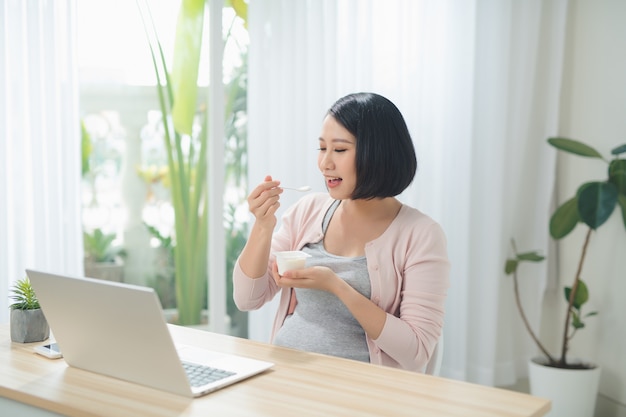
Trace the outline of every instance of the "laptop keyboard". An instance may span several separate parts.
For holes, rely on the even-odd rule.
[[[183,367],[185,370],[189,379],[190,383],[193,387],[203,386],[209,383],[217,381],[235,374],[234,372],[192,363],[187,362],[183,362]]]

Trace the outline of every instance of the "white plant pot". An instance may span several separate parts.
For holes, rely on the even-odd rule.
[[[595,405],[598,392],[601,368],[597,366],[592,369],[563,369],[546,366],[542,364],[544,358],[536,358],[529,361],[529,373],[530,393],[535,396],[551,400],[551,411],[545,416],[554,417],[594,417]]]

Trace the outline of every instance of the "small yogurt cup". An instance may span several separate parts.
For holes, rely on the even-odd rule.
[[[282,251],[280,252],[274,252],[276,259],[279,274],[283,275],[285,271],[290,270],[294,270],[301,269],[305,268],[306,258],[312,256],[302,251]]]

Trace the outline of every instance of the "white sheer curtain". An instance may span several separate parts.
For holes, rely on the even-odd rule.
[[[446,343],[442,375],[490,385],[510,384],[525,373],[525,362],[534,352],[523,329],[513,303],[510,279],[503,274],[503,264],[510,251],[509,238],[516,238],[519,250],[548,249],[547,227],[554,174],[554,153],[545,145],[545,139],[556,132],[558,103],[567,0],[550,2],[503,0],[353,0],[337,1],[251,0],[249,11],[250,38],[249,91],[249,171],[251,188],[269,173],[287,185],[309,184],[321,192],[324,187],[316,166],[316,142],[324,112],[339,97],[355,91],[373,91],[384,95],[396,103],[407,120],[418,154],[418,173],[414,183],[401,197],[402,201],[427,213],[441,223],[448,237],[452,269],[445,330]],[[534,272],[537,279],[526,282],[522,292],[534,325],[538,325],[547,265],[539,265]],[[267,341],[274,310],[273,305],[251,315],[251,338]],[[299,196],[288,193],[283,194],[281,212]]]
[[[5,0],[0,7],[0,91],[0,264],[0,322],[8,321],[8,290],[14,281],[25,276],[24,268],[36,268],[72,274],[81,274],[83,254],[80,215],[80,138],[74,37],[75,19],[75,4],[73,0],[45,1]]]

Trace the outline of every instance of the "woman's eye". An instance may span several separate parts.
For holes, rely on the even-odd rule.
[[[347,149],[333,149],[333,151],[339,153],[347,151]],[[317,149],[321,152],[323,152],[327,151],[327,148],[323,147],[321,147]]]

